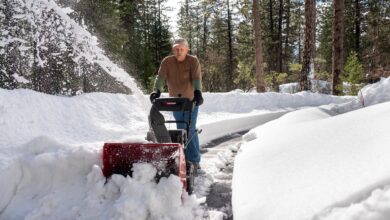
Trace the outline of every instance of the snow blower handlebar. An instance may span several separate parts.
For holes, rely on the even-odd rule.
[[[153,105],[160,111],[172,111],[170,112],[177,111],[192,111],[194,104],[194,103],[187,98],[184,98],[180,97],[178,98],[157,98],[153,101]]]
[[[156,98],[153,102],[153,106],[159,111],[164,111],[173,112],[177,111],[181,112],[188,111],[189,115],[188,122],[186,121],[182,121],[170,120],[164,122],[166,123],[181,123],[186,124],[187,135],[188,133],[189,135],[189,130],[191,123],[191,119],[192,111],[195,105],[195,103],[187,98],[179,97],[172,97],[168,98]]]

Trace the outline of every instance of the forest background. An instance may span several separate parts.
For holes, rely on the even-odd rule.
[[[203,90],[211,92],[225,92],[237,89],[248,91],[258,87],[258,74],[256,64],[255,30],[254,13],[259,16],[262,52],[261,75],[266,91],[279,91],[279,85],[294,82],[299,82],[298,90],[310,90],[340,95],[345,93],[356,94],[363,85],[376,81],[382,76],[390,76],[390,0],[345,0],[323,1],[305,0],[183,0],[176,5],[180,10],[167,7],[167,0],[136,0],[132,1],[120,0],[57,0],[59,4],[65,7],[71,7],[74,11],[69,15],[81,25],[87,27],[97,38],[109,57],[121,66],[138,81],[146,93],[151,91],[154,79],[162,59],[171,53],[171,42],[174,37],[179,36],[188,39],[191,49],[191,53],[200,59],[203,75]],[[13,72],[21,68],[17,61],[18,57],[12,54],[12,45],[8,44],[4,51],[0,55],[0,87],[8,89],[24,87],[52,94],[74,95],[79,94],[63,88],[53,89],[53,82],[48,86],[37,85],[43,78],[37,79],[37,75],[51,74],[58,73],[57,81],[65,80],[64,74],[75,69],[56,69],[48,61],[49,69],[43,70],[37,61],[31,62],[30,74],[24,74],[34,78],[28,86],[19,84],[13,77]],[[11,18],[13,0],[6,0],[0,9],[3,20],[3,30],[15,22]],[[341,34],[341,48],[338,54],[334,54],[337,34]],[[175,16],[177,33],[173,33],[168,16]],[[94,91],[88,83],[84,77],[82,92]],[[58,87],[72,87],[72,79],[66,82],[58,83]],[[317,82],[325,82],[326,86],[320,89],[313,86]],[[337,17],[341,23],[341,29],[334,28]],[[342,82],[348,83],[350,90],[344,90]],[[64,59],[61,63],[72,62]],[[256,9],[253,4],[258,4]]]

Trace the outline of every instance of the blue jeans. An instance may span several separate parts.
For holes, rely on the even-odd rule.
[[[192,112],[191,119],[191,123],[189,131],[188,140],[190,140],[185,151],[186,160],[188,160],[194,163],[199,163],[200,161],[200,151],[198,134],[196,131],[196,125],[198,113],[199,106],[195,106]],[[184,121],[188,122],[189,117],[189,113],[190,112],[187,111],[183,112],[173,112],[173,115],[176,121]],[[177,123],[177,129],[186,129],[186,124],[182,123]]]

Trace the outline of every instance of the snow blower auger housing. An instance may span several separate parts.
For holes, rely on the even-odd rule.
[[[103,174],[107,179],[113,174],[120,174],[125,176],[132,175],[132,165],[135,163],[141,163],[143,162],[150,163],[157,168],[157,173],[155,180],[158,182],[161,177],[167,177],[171,174],[179,176],[184,187],[190,195],[192,193],[194,182],[194,166],[190,161],[186,161],[184,151],[188,141],[188,136],[191,123],[191,115],[194,103],[186,98],[158,98],[154,100],[149,116],[149,130],[146,139],[153,143],[105,143],[103,149]],[[189,116],[188,121],[166,121],[160,111],[166,111],[170,112],[179,111],[189,111]],[[186,125],[186,129],[182,129],[168,130],[165,125],[167,123],[182,123]]]

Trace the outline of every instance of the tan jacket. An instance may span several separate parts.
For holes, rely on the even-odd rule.
[[[187,55],[185,60],[181,62],[177,61],[177,60],[173,55],[165,58],[162,61],[159,69],[158,74],[166,80],[168,87],[169,95],[172,97],[186,97],[192,100],[194,96],[194,89],[192,84],[193,80],[201,80],[202,76],[201,75],[201,69],[199,61],[196,57],[191,55]]]

